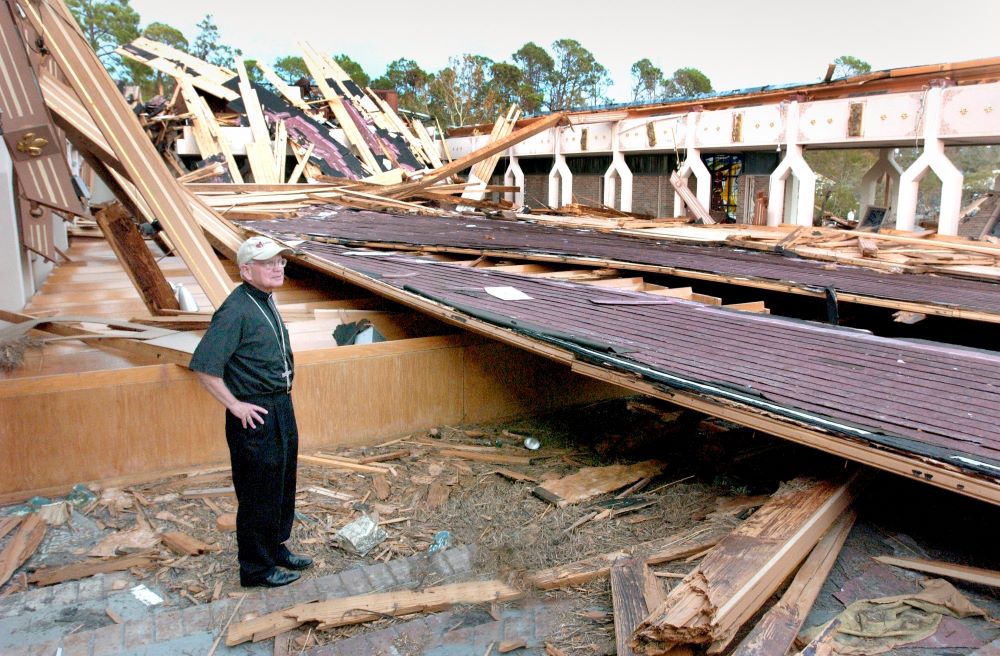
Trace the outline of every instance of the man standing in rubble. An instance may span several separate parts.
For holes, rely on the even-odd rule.
[[[292,251],[265,237],[252,237],[241,244],[236,255],[242,282],[214,313],[210,326],[194,353],[190,365],[201,383],[226,409],[226,435],[231,457],[233,481],[238,502],[237,535],[241,585],[279,587],[299,579],[299,573],[280,569],[301,570],[313,564],[311,558],[291,553],[284,543],[289,539],[294,518],[298,438],[291,396],[294,364],[287,331],[274,303],[272,292],[284,283],[285,253]]]

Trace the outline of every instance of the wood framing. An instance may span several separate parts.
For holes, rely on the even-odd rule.
[[[812,551],[779,601],[770,609],[733,651],[732,656],[754,656],[758,654],[783,654],[788,652],[812,607],[853,526],[856,516],[855,511],[848,511],[829,530]]]
[[[751,517],[709,551],[697,569],[683,580],[635,631],[632,647],[642,654],[662,654],[676,646],[688,644],[707,645],[709,654],[722,653],[741,625],[749,619],[798,566],[827,530],[847,509],[852,497],[851,482],[840,485],[831,482],[797,479],[784,485]]]
[[[180,309],[178,302],[164,276],[131,218],[121,205],[116,204],[96,213],[97,222],[150,313],[157,316],[164,309]]]
[[[45,40],[47,48],[116,156],[124,171],[161,223],[213,305],[220,305],[232,288],[232,282],[223,270],[185,200],[184,191],[170,173],[113,82],[77,27],[75,20],[61,0],[52,0],[36,6],[30,3],[24,5],[30,21]]]

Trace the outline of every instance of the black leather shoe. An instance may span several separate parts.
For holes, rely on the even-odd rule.
[[[290,584],[300,578],[301,574],[275,569],[262,579],[251,582],[241,583],[242,587],[256,587],[260,586],[267,587],[279,587]]]
[[[303,570],[309,567],[313,564],[313,559],[306,556],[289,553],[288,555],[278,561],[279,566],[294,570]]]

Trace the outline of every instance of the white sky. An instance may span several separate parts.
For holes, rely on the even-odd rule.
[[[171,24],[193,41],[198,20],[211,12],[225,44],[241,48],[246,56],[271,62],[280,55],[300,54],[295,42],[302,39],[331,54],[348,53],[372,78],[379,76],[391,60],[406,56],[431,73],[447,65],[448,57],[470,52],[509,62],[512,53],[530,40],[549,50],[553,41],[562,38],[576,39],[607,67],[615,83],[609,94],[615,101],[631,101],[631,64],[646,56],[668,75],[678,68],[692,66],[707,74],[716,90],[819,80],[834,57],[848,53],[871,63],[872,70],[1000,56],[1000,0],[756,0],[686,0],[679,2],[644,0],[507,1],[482,3],[433,0],[254,0],[226,1],[186,0],[130,0],[145,24],[156,21]]]

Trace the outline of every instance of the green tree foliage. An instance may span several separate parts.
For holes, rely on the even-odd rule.
[[[368,74],[364,71],[362,67],[349,56],[345,54],[339,54],[332,57],[335,61],[351,78],[357,84],[362,87],[366,87],[370,85],[371,80]]]
[[[499,111],[505,111],[510,104],[517,103],[524,113],[535,113],[540,109],[543,99],[542,93],[530,85],[522,69],[515,65],[505,62],[493,62],[491,69],[490,94],[495,97],[495,104]]]
[[[190,50],[191,54],[214,65],[233,69],[235,57],[242,55],[242,50],[227,45],[222,42],[219,30],[211,14],[207,14],[196,26],[199,31]]]
[[[139,63],[126,60],[124,64],[131,72],[132,80],[142,88],[144,99],[157,95],[169,95],[173,91],[174,79]],[[162,22],[152,22],[142,30],[142,36],[153,41],[165,44],[182,51],[187,52],[189,45],[188,40],[180,30]]]
[[[850,77],[865,74],[871,72],[871,65],[867,62],[851,55],[843,55],[836,58],[834,61],[835,68],[833,78],[840,78]]]
[[[714,90],[708,77],[696,68],[687,67],[677,69],[669,79],[664,80],[664,86],[663,97],[667,99],[678,98],[687,98],[710,93]]]
[[[634,102],[652,103],[656,101],[661,94],[664,78],[662,70],[654,65],[648,58],[644,58],[632,64],[631,71],[633,80],[632,93]]]
[[[139,35],[140,15],[129,5],[128,0],[67,0],[67,6],[79,24],[89,44],[112,75],[120,78],[129,76],[132,70],[123,65],[121,58],[114,54],[114,50],[120,45],[131,41]]]
[[[555,67],[555,62],[546,50],[533,42],[527,42],[511,56],[514,62],[523,73],[524,84],[541,98],[539,105],[544,103],[546,89]]]
[[[302,57],[293,55],[280,57],[274,60],[272,67],[279,77],[290,84],[295,84],[300,78],[310,79],[310,73]]]
[[[555,65],[547,81],[548,91],[545,102],[549,110],[558,111],[606,101],[605,94],[611,82],[607,69],[596,60],[591,52],[582,46],[578,41],[571,39],[560,39],[553,43],[554,58]]]
[[[425,114],[430,113],[428,102],[428,87],[432,77],[414,61],[406,58],[399,58],[390,63],[382,76],[372,81],[371,85],[374,89],[389,90],[395,90],[399,96],[399,108]]]

